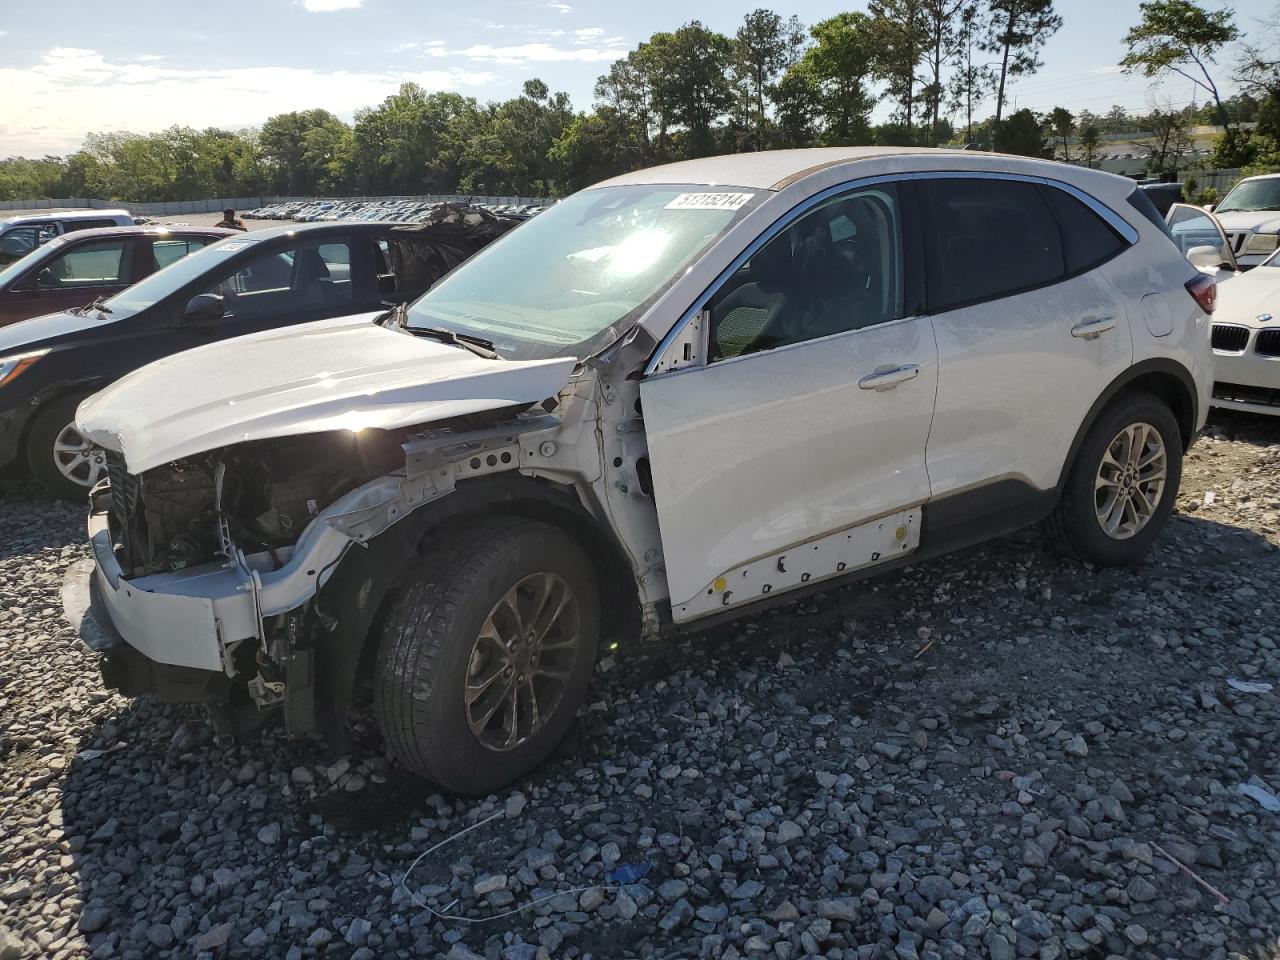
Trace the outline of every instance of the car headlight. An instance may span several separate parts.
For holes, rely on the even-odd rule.
[[[49,348],[40,350],[0,357],[0,386],[8,385],[38,360],[49,353]]]
[[[1247,241],[1246,252],[1252,254],[1268,254],[1280,247],[1280,235],[1270,234],[1255,234]]]

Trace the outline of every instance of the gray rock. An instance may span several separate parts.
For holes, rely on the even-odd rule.
[[[825,919],[852,922],[858,919],[860,912],[859,901],[852,897],[825,899],[818,901],[815,907],[818,916]]]
[[[659,928],[669,934],[676,932],[686,926],[694,918],[694,909],[687,900],[681,899],[675,903],[659,921]]]

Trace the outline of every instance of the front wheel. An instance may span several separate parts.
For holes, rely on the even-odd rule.
[[[91,488],[106,475],[106,452],[92,444],[78,432],[74,422],[76,410],[86,395],[76,394],[58,398],[47,405],[36,417],[28,433],[26,456],[30,473],[48,492],[64,500],[83,502]]]
[[[390,753],[405,766],[447,788],[464,794],[485,794],[514,781],[545,759],[567,732],[583,700],[595,657],[600,623],[599,592],[592,564],[576,540],[555,526],[523,519],[499,518],[461,533],[462,540],[424,560],[410,575],[407,588],[392,606],[380,641],[375,671],[375,714]]]
[[[1144,392],[1122,396],[1098,418],[1081,445],[1058,506],[1043,525],[1050,545],[1060,553],[1106,566],[1126,565],[1137,561],[1158,535],[1174,505],[1179,488],[1184,450],[1179,426],[1166,402]]]

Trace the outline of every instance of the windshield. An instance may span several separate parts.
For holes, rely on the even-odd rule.
[[[113,318],[118,319],[131,316],[157,303],[229,258],[257,241],[238,237],[224,240],[189,255],[154,273],[106,301],[105,305]]]
[[[582,360],[620,337],[639,316],[642,311],[716,239],[759,202],[759,193],[743,188],[665,185],[638,185],[600,188],[575,194],[514,230],[458,268],[410,306],[407,328],[443,327],[457,333],[492,341],[502,358],[519,360],[572,356]]]
[[[65,241],[63,237],[56,237],[47,243],[36,247],[6,266],[0,272],[0,287],[6,288],[25,271],[50,255],[50,251],[63,245]]]
[[[1280,177],[1240,182],[1214,211],[1219,213],[1234,211],[1280,211]]]

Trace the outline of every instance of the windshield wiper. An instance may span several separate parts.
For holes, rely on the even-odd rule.
[[[457,332],[441,327],[421,327],[404,325],[403,329],[411,334],[424,336],[460,347],[486,359],[500,359],[493,342],[483,338]]]
[[[109,298],[104,295],[97,298],[92,302],[80,308],[77,308],[73,311],[81,315],[94,310],[106,314],[112,313],[111,308],[104,306]]]
[[[460,347],[486,359],[500,359],[493,342],[477,336],[464,334],[442,327],[421,327],[408,325],[408,303],[400,303],[387,312],[376,318],[374,322],[388,328],[398,328],[409,334],[425,336],[446,343]]]

